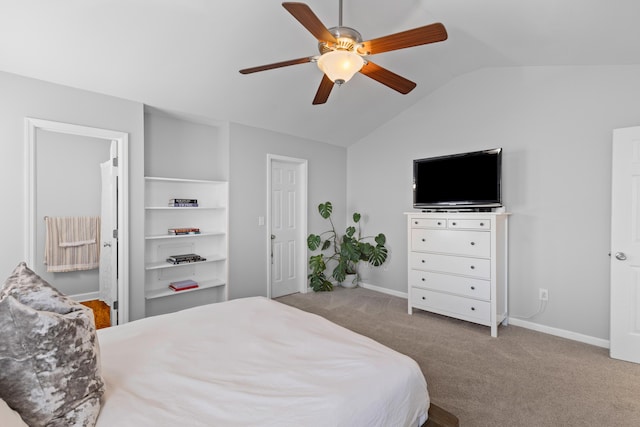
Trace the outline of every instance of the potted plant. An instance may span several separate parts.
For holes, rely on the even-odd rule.
[[[310,234],[307,239],[308,248],[312,251],[320,250],[320,253],[309,256],[309,267],[312,272],[308,275],[310,287],[315,291],[333,291],[333,285],[325,273],[330,266],[334,266],[330,276],[338,283],[344,283],[348,275],[353,275],[352,284],[357,284],[358,278],[358,266],[361,261],[366,262],[373,266],[380,266],[386,261],[388,254],[385,235],[381,233],[376,236],[362,236],[360,222],[361,217],[360,213],[354,213],[352,217],[355,225],[347,227],[343,235],[338,234],[331,217],[332,211],[332,203],[328,201],[318,206],[318,213],[325,219],[329,221],[330,229],[320,234]]]

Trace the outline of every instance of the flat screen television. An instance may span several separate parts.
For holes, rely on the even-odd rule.
[[[417,209],[453,209],[490,208],[502,206],[501,188],[501,166],[502,148],[486,150],[413,160],[413,206]]]

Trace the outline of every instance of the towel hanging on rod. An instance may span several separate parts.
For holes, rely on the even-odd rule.
[[[70,217],[53,217],[45,216],[46,231],[45,236],[45,257],[44,262],[47,266],[47,272],[63,272],[94,269],[99,267],[100,239],[100,216]]]

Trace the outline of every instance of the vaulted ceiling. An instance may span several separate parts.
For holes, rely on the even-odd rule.
[[[227,120],[325,142],[348,146],[457,76],[487,67],[591,65],[621,65],[640,64],[640,0],[393,0],[344,0],[343,25],[357,29],[366,40],[437,22],[444,23],[449,35],[448,41],[380,54],[373,58],[376,63],[417,83],[416,89],[404,96],[360,74],[344,85],[334,88],[327,103],[314,107],[311,103],[323,75],[313,62],[242,76],[238,69],[318,54],[316,39],[275,0],[0,0],[0,70],[141,102],[154,107],[215,120]],[[327,28],[338,25],[339,0],[305,0]]]

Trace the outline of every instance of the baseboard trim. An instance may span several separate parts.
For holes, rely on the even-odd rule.
[[[361,287],[382,293],[402,298],[407,299],[408,299],[408,294],[405,292],[403,292],[392,290],[374,285],[369,284],[362,282],[361,281],[358,285]]]
[[[71,295],[68,297],[78,302],[83,302],[92,300],[99,299],[99,292],[95,291],[97,292],[92,292],[79,294]]]
[[[602,339],[553,327],[538,324],[520,319],[509,317],[508,322],[509,324],[544,333],[592,345],[604,348],[610,348],[610,344],[609,340]]]
[[[592,345],[604,348],[610,348],[610,344],[609,340],[602,339],[574,332],[535,323],[516,318],[512,318],[510,317],[507,322],[512,325],[564,338]],[[406,299],[408,299],[408,293],[397,291],[366,283],[360,281],[359,286],[368,289],[382,293]]]

